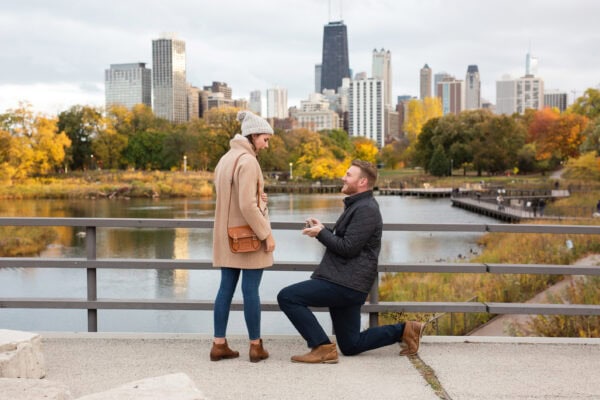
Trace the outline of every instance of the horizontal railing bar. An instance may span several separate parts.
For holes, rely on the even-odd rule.
[[[486,313],[487,309],[485,303],[475,302],[380,302],[376,304],[365,304],[362,308],[362,312],[459,312]]]
[[[378,268],[378,272],[419,272],[426,273],[424,272],[439,273],[487,273],[487,268],[485,264],[473,263],[393,263],[395,264],[387,263],[379,263]]]
[[[0,217],[0,226],[71,226],[76,227],[93,226],[101,228],[212,228],[214,224],[213,219],[164,219],[156,218],[152,219],[118,218],[63,218],[41,217]],[[419,224],[383,223],[383,230],[388,231],[463,232],[491,232],[524,233],[578,234],[600,234],[600,226],[560,225],[518,224]],[[305,222],[284,221],[280,222],[271,221],[272,229],[293,230],[301,230]],[[325,222],[330,227],[334,222]]]
[[[600,305],[563,304],[542,304],[520,303],[487,303],[489,314],[524,314],[547,315],[600,315]]]
[[[397,273],[408,272],[431,273],[481,273],[504,274],[539,274],[562,275],[600,275],[600,266],[580,265],[509,264],[450,263],[400,263],[396,264],[380,263],[377,270],[381,273]],[[176,269],[195,270],[213,270],[212,261],[208,260],[137,259],[104,259],[88,260],[81,258],[29,258],[12,257],[10,258],[0,258],[0,268],[86,268],[109,269],[161,269],[172,270]],[[274,264],[269,270],[278,271],[312,271],[316,268],[317,262],[286,262]]]
[[[12,298],[8,299],[0,298],[0,308],[49,309],[94,309],[117,310],[168,310],[191,311],[206,311],[214,309],[214,302],[203,300],[151,299],[100,299],[91,301],[84,299],[54,298]],[[268,302],[263,301],[261,304],[261,310],[266,311],[280,311],[278,304],[272,301]],[[243,311],[243,303],[236,301],[232,301],[231,310],[238,311]],[[315,307],[314,310],[321,311],[327,311],[327,309]]]
[[[364,304],[361,309],[362,313],[378,312],[395,312],[399,313],[406,312],[420,313],[453,312],[503,314],[567,315],[600,315],[600,305],[562,304],[503,303],[463,302],[383,302],[376,304]],[[12,298],[8,299],[0,298],[0,308],[33,309],[63,309],[148,310],[208,311],[214,310],[214,303],[210,301],[199,300],[151,299],[101,299],[93,301],[82,299],[48,298]],[[276,302],[261,302],[261,311],[280,311],[279,307]],[[233,301],[231,309],[235,311],[244,311],[242,302]],[[327,309],[315,307],[314,311],[327,311]]]
[[[490,273],[495,274],[538,274],[561,275],[600,275],[600,267],[591,265],[556,265],[534,264],[487,264]]]

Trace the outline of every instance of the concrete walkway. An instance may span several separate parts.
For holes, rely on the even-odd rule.
[[[229,337],[231,347],[241,351],[240,359],[210,362],[208,356],[211,338],[201,335],[54,333],[42,333],[47,374],[46,379],[64,383],[70,388],[74,398],[109,389],[131,381],[178,372],[187,373],[208,399],[292,399],[342,399],[346,400],[385,399],[405,399],[432,400],[441,399],[600,399],[600,339],[565,339],[470,337],[425,337],[418,357],[398,357],[399,346],[392,346],[351,357],[341,356],[338,365],[309,365],[290,363],[289,356],[307,351],[303,341],[297,336],[265,337],[265,346],[272,354],[268,360],[255,364],[248,362],[246,338]]]

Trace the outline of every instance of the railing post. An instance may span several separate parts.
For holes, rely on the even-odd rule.
[[[372,287],[369,296],[371,305],[372,304],[378,304],[379,299],[378,290],[379,276],[377,276],[377,278],[374,283]],[[378,313],[376,312],[372,312],[370,313],[369,314],[369,327],[374,327],[378,326]]]
[[[86,226],[86,257],[88,261],[92,260],[96,260],[96,226]],[[96,268],[87,268],[87,301],[97,301],[97,287]],[[91,309],[87,308],[88,332],[97,332],[97,309]]]

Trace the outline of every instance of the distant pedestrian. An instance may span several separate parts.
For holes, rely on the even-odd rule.
[[[544,215],[544,211],[546,204],[545,200],[542,197],[539,202],[539,215],[542,216]]]
[[[498,195],[496,199],[498,208],[498,210],[504,210],[504,207],[503,202],[504,204],[504,199],[502,195]]]

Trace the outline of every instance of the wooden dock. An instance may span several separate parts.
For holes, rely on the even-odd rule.
[[[521,207],[515,207],[508,205],[504,205],[500,207],[492,202],[465,197],[453,197],[451,200],[453,206],[459,207],[464,209],[504,221],[514,223],[524,220],[541,219],[562,219],[559,217],[545,216],[539,211],[535,211],[531,209],[524,209]]]
[[[273,185],[265,185],[265,193],[286,193],[309,194],[337,193],[340,193],[343,185],[341,184],[328,184],[324,185],[314,184],[307,185],[295,184],[280,184]]]

